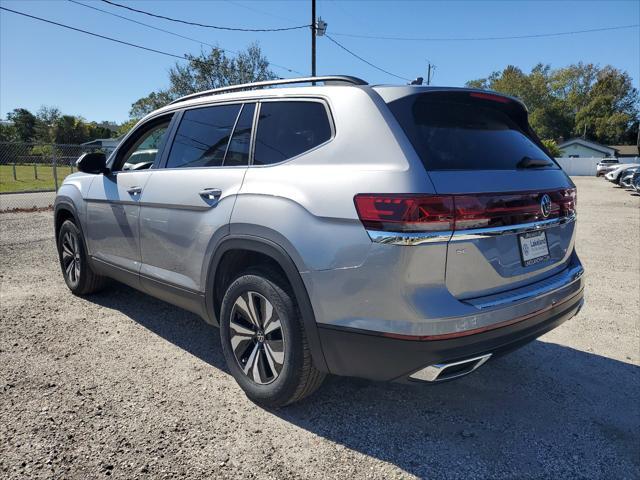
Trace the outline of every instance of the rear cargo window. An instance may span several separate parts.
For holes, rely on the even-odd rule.
[[[522,118],[514,118],[514,114],[520,107],[515,108],[501,102],[471,98],[469,94],[447,95],[440,95],[436,93],[429,93],[393,101],[389,106],[405,131],[425,166],[427,170],[511,170],[521,168],[559,168],[526,132],[529,127]]]

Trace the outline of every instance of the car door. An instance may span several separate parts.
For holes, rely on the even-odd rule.
[[[86,196],[87,215],[86,238],[91,256],[105,268],[113,267],[134,274],[133,283],[137,282],[140,265],[139,225],[140,197],[153,171],[152,166],[159,160],[171,121],[172,114],[154,119],[140,126],[128,136],[109,161],[109,172],[94,179]],[[144,153],[144,161],[138,161],[141,153]],[[130,159],[136,159],[137,163],[130,163]],[[127,281],[126,277],[120,280]]]
[[[198,294],[204,291],[204,272],[214,243],[228,233],[228,225],[237,194],[241,187],[249,160],[251,134],[255,107],[253,103],[241,104],[237,103],[195,108],[184,111],[176,121],[177,125],[164,165],[155,171],[142,192],[140,225],[141,257],[141,283],[149,293],[167,295],[167,286]]]

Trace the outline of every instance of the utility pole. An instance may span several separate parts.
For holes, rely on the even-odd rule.
[[[434,77],[437,66],[433,64],[428,60],[427,80],[426,84],[431,86],[432,78]]]
[[[314,78],[316,75],[316,0],[311,0],[312,6],[311,32],[311,74]]]

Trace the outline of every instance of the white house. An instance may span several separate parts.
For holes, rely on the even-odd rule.
[[[613,157],[617,156],[617,151],[615,148],[580,138],[574,138],[557,144],[561,152],[561,157],[570,157],[574,158],[579,157]]]

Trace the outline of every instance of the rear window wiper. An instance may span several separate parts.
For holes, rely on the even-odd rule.
[[[544,159],[536,159],[526,156],[525,156],[517,163],[516,168],[520,169],[535,168],[552,166],[554,164]]]

